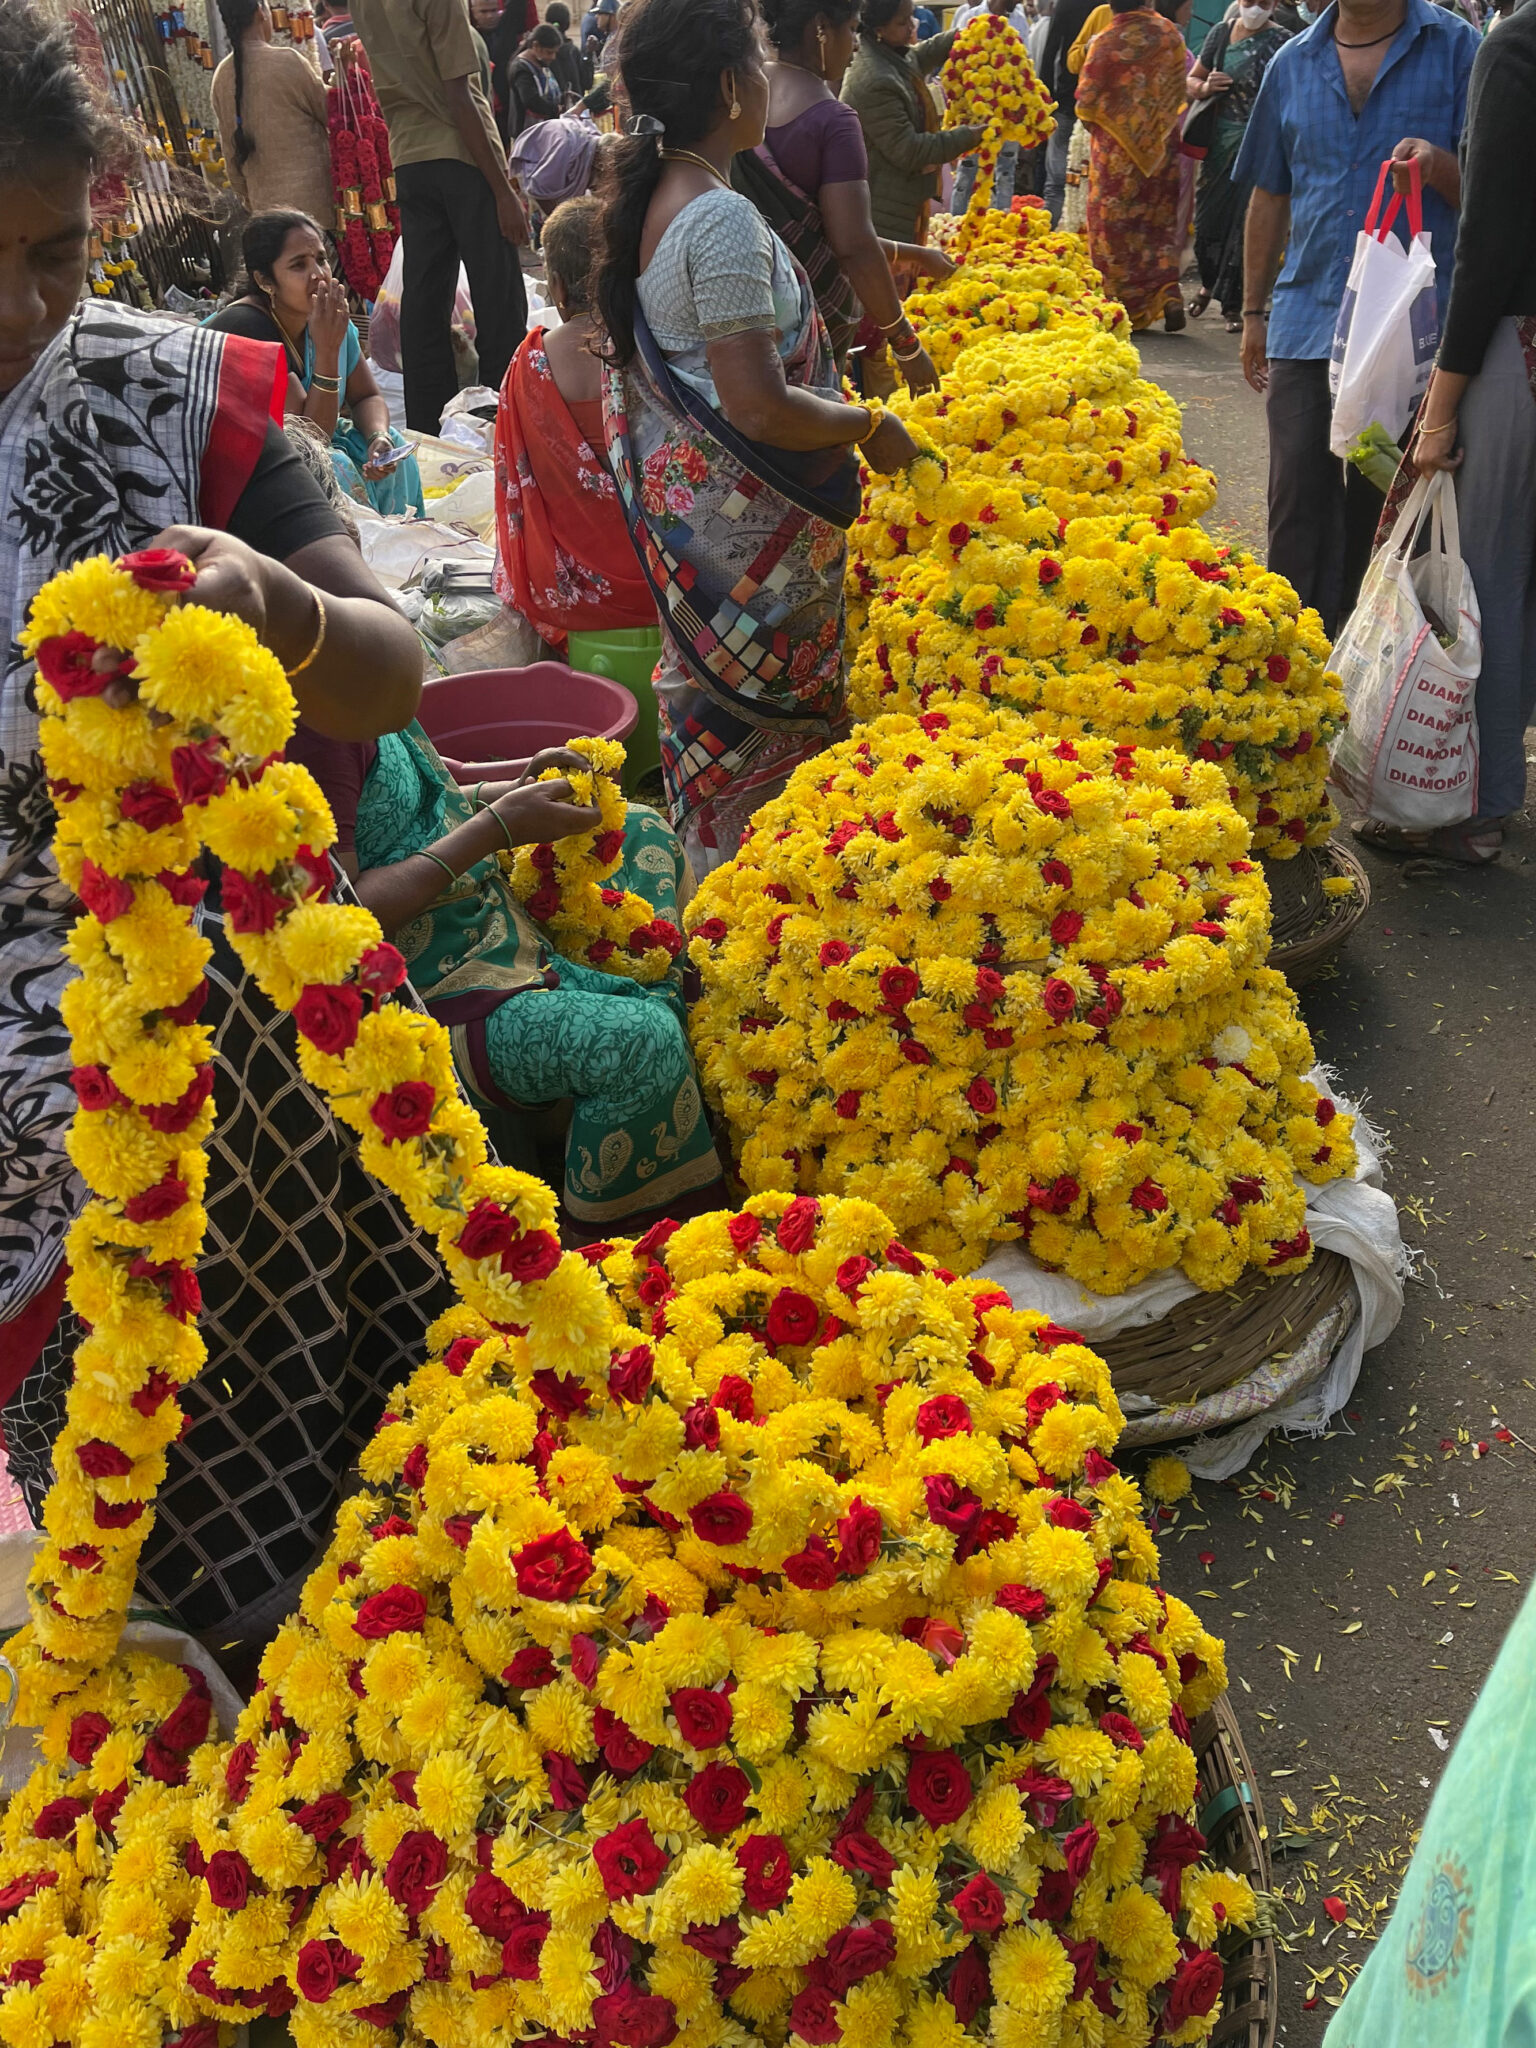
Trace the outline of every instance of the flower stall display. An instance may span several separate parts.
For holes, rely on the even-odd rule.
[[[590,761],[590,773],[553,768],[541,772],[541,781],[563,776],[571,783],[573,802],[600,811],[596,832],[520,848],[500,858],[515,893],[532,916],[549,930],[562,953],[616,975],[646,983],[664,980],[684,946],[683,934],[636,894],[602,886],[621,864],[626,803],[619,785],[626,753],[618,741],[584,736],[571,739],[569,749]]]
[[[937,238],[962,267],[941,283],[920,280],[905,302],[908,313],[923,333],[925,345],[939,370],[948,370],[965,347],[1005,332],[1023,332],[1076,322],[1094,324],[1123,338],[1129,331],[1123,306],[1107,297],[1081,237],[1053,230],[1043,207],[1033,206],[1018,214],[983,212],[939,219]],[[1009,223],[1001,233],[977,222]]]
[[[1107,1295],[1175,1265],[1199,1288],[1227,1287],[1251,1267],[1288,1274],[1312,1257],[1298,1172],[1317,1182],[1352,1172],[1351,1121],[1305,1079],[1313,1051],[1284,978],[1268,968],[1269,894],[1220,769],[1174,752],[1043,735],[1037,724],[963,696],[920,717],[883,717],[796,771],[783,795],[761,808],[737,857],[703,882],[687,917],[704,992],[691,1021],[705,1091],[728,1120],[745,1185],[877,1199],[914,1246],[970,1271],[999,1243],[1022,1239],[1037,1261]]]
[[[70,1253],[108,1343],[81,1362],[64,1447],[89,1425],[132,1466],[76,1460],[109,1507],[126,1484],[150,1514],[158,1470],[139,1425],[175,1425],[174,1387],[197,1371],[195,1258],[208,1105],[191,854],[207,843],[224,863],[224,909],[249,969],[296,1018],[314,1080],[366,1136],[363,1155],[431,1228],[461,1296],[379,1426],[327,1554],[271,1647],[233,1742],[209,1740],[206,1687],[141,1650],[109,1655],[133,1581],[106,1519],[98,1561],[56,1556],[78,1490],[62,1455],[29,1631],[12,1646],[45,1759],[0,1822],[0,2041],[212,2048],[247,2017],[283,2017],[298,2048],[590,2039],[606,2048],[765,2042],[1121,2048],[1206,2041],[1220,2016],[1220,1937],[1254,1922],[1250,1885],[1205,1861],[1190,1726],[1224,1689],[1223,1650],[1187,1605],[1162,1591],[1137,1488],[1111,1460],[1122,1419],[1105,1367],[1075,1336],[911,1250],[873,1203],[782,1194],[565,1256],[545,1231],[553,1198],[524,1176],[485,1167],[477,1121],[446,1100],[434,1026],[385,1003],[396,965],[367,913],[315,893],[330,821],[312,783],[274,755],[294,721],[286,679],[240,622],[167,605],[189,574],[177,556],[76,566],[44,590],[31,629],[62,869],[83,893],[71,1029],[101,1028],[75,1131],[94,1190]],[[139,700],[109,708],[101,687],[132,672]],[[99,1588],[94,1628],[75,1636],[84,1584]]]
[[[336,233],[342,271],[349,288],[362,300],[376,300],[388,272],[400,226],[387,127],[376,98],[366,60],[354,52],[347,62],[339,62],[327,96],[333,180],[337,200]]]
[[[1011,140],[1028,150],[1046,141],[1053,132],[1054,103],[1035,72],[1020,36],[1008,18],[982,10],[959,32],[946,59],[941,76],[947,125],[980,127],[984,130],[977,152],[977,176],[969,207],[973,212],[987,208],[1000,143]]]

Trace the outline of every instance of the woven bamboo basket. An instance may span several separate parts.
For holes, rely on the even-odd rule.
[[[1233,1710],[1224,1696],[1191,1730],[1198,1771],[1198,1821],[1213,1860],[1245,1877],[1259,1894],[1268,1895],[1272,1884],[1267,1829],[1258,1783]],[[1211,2038],[1213,2048],[1274,2048],[1278,2018],[1278,1973],[1275,1940],[1267,1930],[1234,1937],[1220,1944],[1225,1973],[1222,2012]]]
[[[1284,973],[1293,988],[1300,989],[1335,959],[1370,905],[1371,893],[1368,874],[1350,848],[1335,840],[1319,848],[1302,850],[1293,861],[1264,863],[1274,902],[1273,942],[1268,964]],[[1323,893],[1323,880],[1345,875],[1355,884],[1352,894],[1334,897]]]
[[[1215,1294],[1200,1293],[1180,1303],[1157,1321],[1109,1338],[1096,1339],[1094,1347],[1108,1365],[1117,1394],[1142,1394],[1167,1407],[1194,1401],[1234,1385],[1278,1353],[1290,1351],[1337,1303],[1351,1282],[1350,1262],[1335,1252],[1320,1250],[1302,1272],[1275,1279],[1253,1269],[1232,1287]]]

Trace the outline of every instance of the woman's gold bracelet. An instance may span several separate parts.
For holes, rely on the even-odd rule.
[[[297,665],[286,670],[287,678],[291,680],[309,668],[319,655],[325,641],[327,626],[326,606],[318,589],[308,585],[317,610],[317,626],[314,640],[308,652]]]
[[[327,377],[314,372],[311,377],[311,388],[329,394],[339,394],[340,388],[340,377]]]
[[[1416,430],[1419,437],[1437,435],[1454,430],[1458,423],[1457,417],[1453,417],[1449,420],[1436,426],[1420,425]]]

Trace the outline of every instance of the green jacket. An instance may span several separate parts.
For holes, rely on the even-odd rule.
[[[897,50],[869,36],[862,36],[844,81],[841,97],[858,114],[867,147],[872,216],[877,233],[897,240],[914,241],[922,207],[939,193],[938,167],[964,153],[959,130],[925,132],[924,109],[926,90],[919,77],[937,71],[948,55],[956,34],[951,30],[904,50]]]

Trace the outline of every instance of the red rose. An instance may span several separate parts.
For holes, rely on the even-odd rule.
[[[23,1875],[0,1888],[0,1921],[4,1921],[26,1901],[40,1891],[57,1886],[58,1874],[50,1869]]]
[[[402,1584],[397,1584],[366,1598],[359,1609],[353,1627],[358,1635],[369,1640],[381,1639],[398,1632],[416,1631],[422,1628],[426,1614],[426,1599],[419,1590]]]
[[[214,1070],[211,1060],[195,1068],[194,1078],[181,1095],[172,1102],[150,1105],[143,1110],[145,1121],[160,1134],[175,1135],[187,1130],[201,1112],[214,1090]]]
[[[1058,1660],[1053,1654],[1047,1653],[1040,1657],[1029,1687],[1016,1693],[1007,1717],[1006,1726],[1009,1733],[1017,1739],[1035,1741],[1042,1737],[1051,1722],[1051,1707],[1049,1689],[1058,1669]]]
[[[124,1217],[133,1224],[146,1224],[161,1221],[173,1214],[186,1202],[188,1192],[185,1183],[173,1175],[168,1175],[161,1180],[124,1203]]]
[[[729,1546],[744,1542],[752,1526],[752,1511],[739,1494],[729,1490],[720,1490],[694,1505],[689,1511],[689,1519],[696,1536],[702,1541],[721,1546]]]
[[[183,1665],[179,1667],[188,1678],[188,1686],[177,1705],[156,1730],[156,1739],[168,1749],[185,1753],[195,1748],[207,1738],[212,1717],[211,1704],[207,1681],[202,1672],[193,1667]]]
[[[101,1712],[89,1711],[77,1715],[72,1722],[68,1739],[68,1754],[71,1760],[83,1769],[89,1766],[101,1744],[112,1734],[111,1723]]]
[[[741,1375],[730,1374],[723,1376],[710,1400],[710,1406],[728,1413],[740,1422],[751,1422],[755,1416],[755,1399],[751,1383]]]
[[[516,1690],[534,1690],[553,1682],[558,1676],[558,1670],[549,1651],[541,1645],[528,1645],[516,1653],[512,1661],[502,1672],[502,1684]]]
[[[86,633],[71,632],[43,639],[36,650],[36,666],[44,679],[66,703],[76,697],[100,694],[108,682],[130,672],[134,663],[130,656],[115,665],[105,664],[99,671],[92,665],[101,645]]]
[[[127,572],[138,587],[155,593],[172,594],[190,589],[197,580],[197,572],[186,555],[177,550],[166,548],[146,548],[125,554],[118,558],[117,566]]]
[[[103,1440],[88,1440],[77,1447],[77,1457],[82,1471],[88,1476],[95,1478],[124,1477],[132,1471],[132,1459],[118,1447]]]
[[[1066,1871],[1075,1887],[1080,1884],[1090,1868],[1099,1840],[1099,1832],[1095,1826],[1085,1822],[1065,1836],[1060,1845],[1065,1859]]]
[[[820,1313],[815,1302],[806,1294],[790,1289],[783,1289],[777,1294],[769,1307],[766,1319],[766,1331],[769,1342],[774,1345],[802,1345],[812,1342],[820,1325]]]
[[[550,1915],[541,1912],[526,1914],[503,1944],[501,1973],[503,1977],[519,1981],[536,1981],[539,1974],[539,1958],[551,1924]]]
[[[239,1911],[246,1905],[250,1891],[252,1871],[242,1854],[232,1850],[219,1850],[208,1859],[205,1877],[212,1905],[227,1911]]]
[[[585,1803],[589,1788],[579,1768],[572,1759],[558,1752],[552,1752],[543,1756],[542,1760],[550,1786],[550,1799],[553,1807],[561,1811],[576,1811]]]
[[[1006,1916],[1006,1898],[995,1881],[984,1872],[978,1872],[955,1897],[953,1904],[962,1926],[968,1932],[994,1933],[1000,1929]]]
[[[363,993],[351,983],[330,985],[314,984],[305,988],[293,1010],[297,1028],[320,1052],[334,1056],[342,1055],[354,1044],[364,1005]]]
[[[74,1067],[69,1075],[80,1108],[90,1111],[101,1111],[121,1103],[126,1099],[111,1079],[106,1069],[98,1065]]]
[[[1101,1715],[1098,1724],[1102,1732],[1108,1734],[1112,1740],[1139,1753],[1145,1748],[1145,1738],[1137,1725],[1123,1714],[1111,1711]]]
[[[728,1695],[707,1688],[689,1687],[673,1691],[670,1702],[681,1736],[691,1747],[701,1750],[716,1747],[727,1740],[732,1725],[733,1709]]]
[[[300,1807],[290,1816],[292,1823],[318,1843],[325,1843],[342,1828],[350,1816],[352,1803],[344,1794],[330,1793]]]
[[[814,1240],[820,1215],[820,1204],[813,1198],[799,1195],[788,1207],[781,1218],[777,1230],[777,1240],[781,1249],[794,1256],[804,1252]]]
[[[822,1986],[808,1986],[795,1997],[790,2010],[790,2031],[813,2048],[825,2048],[841,2039],[842,2031],[836,2017],[836,2002],[831,1992]]]
[[[62,1797],[49,1802],[41,1809],[34,1820],[32,1832],[36,1839],[44,1841],[63,1841],[72,1837],[77,1822],[87,1810],[87,1802],[76,1798]]]
[[[1030,1919],[1054,1924],[1065,1920],[1071,1912],[1076,1896],[1076,1885],[1070,1873],[1063,1870],[1042,1870],[1034,1901],[1030,1909]]]
[[[125,1780],[114,1788],[99,1795],[90,1808],[94,1825],[102,1832],[110,1836],[114,1834],[116,1820],[127,1795],[127,1785]],[[0,1918],[4,1918],[3,1903],[0,1904]],[[0,1903],[5,1896],[0,1893]],[[54,1874],[48,1873],[50,1880]]]
[[[1052,1022],[1060,1023],[1071,1017],[1077,1005],[1077,993],[1071,984],[1057,977],[1050,977],[1044,984],[1041,998],[1043,1006]]]
[[[101,1568],[103,1561],[102,1552],[95,1545],[86,1544],[61,1547],[59,1553],[60,1559],[68,1567],[75,1570],[94,1572]],[[132,1398],[132,1405],[139,1407],[142,1391]]]
[[[393,1089],[379,1095],[370,1107],[370,1118],[383,1135],[386,1143],[391,1144],[423,1136],[429,1130],[437,1093],[429,1082],[400,1082]]]
[[[489,1939],[502,1943],[514,1932],[525,1915],[526,1910],[503,1879],[490,1870],[482,1868],[465,1897],[464,1910],[471,1923]]]
[[[1064,947],[1070,945],[1080,936],[1085,920],[1080,912],[1073,910],[1062,910],[1057,913],[1050,924],[1050,935],[1054,947]]]
[[[608,1376],[609,1388],[615,1399],[637,1405],[645,1399],[654,1378],[654,1359],[650,1346],[640,1345],[613,1355]]]
[[[645,1993],[628,1983],[619,1991],[598,1996],[593,2002],[592,2013],[598,2048],[607,2048],[607,2044],[620,2044],[620,2048],[664,2048],[676,2038],[677,2030],[675,2009],[670,1999]]]
[[[931,1827],[955,1822],[967,1811],[973,1796],[973,1787],[966,1765],[956,1752],[946,1751],[917,1751],[909,1763],[906,1791],[908,1801]]]
[[[287,900],[276,893],[266,873],[245,875],[232,868],[226,868],[221,879],[221,892],[224,911],[230,929],[239,934],[271,932],[287,908]]]
[[[935,1397],[920,1405],[915,1418],[915,1430],[925,1445],[934,1441],[971,1433],[972,1423],[967,1406],[958,1396],[945,1395]]]
[[[860,1827],[846,1829],[838,1835],[831,1849],[832,1859],[851,1874],[862,1875],[880,1889],[888,1888],[895,1866],[895,1859],[876,1838]]]
[[[532,1284],[548,1278],[559,1265],[562,1255],[558,1239],[547,1231],[538,1230],[525,1233],[501,1257],[502,1270],[520,1284]]]
[[[378,998],[389,993],[404,981],[407,970],[403,955],[392,944],[381,942],[362,954],[355,971],[357,983],[368,993]]]
[[[572,1676],[581,1684],[589,1689],[593,1686],[600,1664],[600,1652],[594,1639],[587,1634],[577,1634],[572,1637],[570,1647],[570,1666]]]
[[[130,1527],[143,1514],[144,1501],[132,1501],[124,1503],[110,1503],[97,1496],[93,1504],[93,1514],[95,1526],[101,1529],[120,1529]]]
[[[559,1375],[549,1368],[544,1368],[531,1375],[530,1388],[550,1414],[563,1421],[573,1415],[586,1413],[590,1404],[589,1391],[572,1375]]]
[[[197,982],[189,995],[178,1005],[164,1007],[159,1014],[166,1020],[179,1025],[196,1023],[205,1006],[209,992],[209,984],[205,976]]]
[[[1164,2031],[1180,2028],[1188,2019],[1207,2016],[1224,1989],[1224,1969],[1219,1957],[1212,1950],[1202,1950],[1183,1959],[1169,1984],[1162,2014]]]
[[[816,1535],[809,1538],[805,1546],[798,1552],[786,1557],[782,1569],[791,1584],[804,1591],[819,1591],[829,1589],[841,1574],[837,1555],[825,1537]]]
[[[624,1721],[607,1709],[599,1708],[594,1712],[594,1732],[599,1742],[604,1760],[616,1775],[628,1777],[641,1767],[654,1754],[654,1746],[642,1741]]]
[[[760,1221],[756,1216],[746,1213],[741,1213],[727,1219],[727,1230],[736,1251],[743,1255],[753,1247],[761,1236],[762,1228]]]
[[[967,2029],[990,1999],[990,1976],[988,1966],[979,1944],[973,1942],[959,1957],[950,1976],[947,1993],[959,2023]]]
[[[1167,1210],[1169,1203],[1168,1197],[1159,1185],[1149,1178],[1140,1182],[1131,1192],[1130,1201],[1132,1207],[1148,1215],[1161,1213]]]
[[[133,886],[124,879],[110,876],[88,857],[83,863],[78,895],[85,908],[103,924],[108,924],[125,913],[133,906],[134,896]]]
[[[579,1590],[594,1568],[590,1551],[565,1528],[539,1538],[521,1548],[512,1558],[518,1591],[525,1597],[549,1601],[569,1601]]]
[[[1063,1496],[1057,1496],[1050,1501],[1046,1511],[1046,1518],[1053,1526],[1081,1531],[1090,1530],[1093,1525],[1093,1511],[1084,1504]]]
[[[981,1510],[980,1498],[970,1489],[961,1487],[951,1474],[926,1475],[923,1482],[929,1520],[961,1536],[972,1528]]]
[[[362,1969],[361,1959],[334,1937],[323,1940],[311,1940],[302,1946],[296,1959],[295,1974],[298,1990],[307,2001],[314,2003],[326,2002],[341,1983],[355,1977]]]
[[[746,1801],[752,1787],[745,1773],[736,1766],[715,1761],[692,1777],[683,1793],[683,1800],[696,1823],[709,1834],[726,1835],[744,1823],[746,1816]]]
[[[690,1449],[696,1448],[717,1449],[720,1441],[720,1428],[718,1412],[706,1401],[701,1399],[684,1411],[683,1419],[685,1431],[684,1447]]]
[[[888,1921],[876,1920],[864,1926],[847,1926],[829,1938],[826,1947],[823,1968],[828,1988],[840,1997],[855,1984],[885,1968],[894,1960],[896,1947],[893,1929]]]
[[[968,1104],[979,1116],[988,1117],[994,1114],[998,1105],[998,1099],[992,1084],[983,1077],[977,1076],[971,1081],[965,1092],[965,1098]]]
[[[909,967],[897,965],[884,969],[879,978],[880,992],[886,1006],[894,1010],[902,1010],[919,994],[921,985],[917,972]]]
[[[176,824],[184,813],[174,791],[150,781],[140,781],[125,787],[119,801],[120,814],[125,821],[136,823],[149,832]]]
[[[217,752],[217,743],[211,739],[179,745],[172,751],[171,762],[173,782],[178,799],[185,806],[195,805],[222,793],[229,781],[228,768]],[[228,883],[238,878],[232,870],[225,878],[225,902],[228,907]]]
[[[637,1818],[612,1831],[594,1844],[592,1853],[608,1897],[614,1900],[622,1900],[654,1891],[667,1866],[668,1859],[655,1841],[645,1820]]]
[[[253,1742],[246,1740],[235,1746],[231,1751],[226,1763],[225,1771],[226,1789],[229,1797],[236,1804],[241,1803],[245,1796],[255,1764],[255,1747]]]
[[[878,1559],[883,1531],[883,1523],[879,1511],[856,1497],[838,1525],[839,1568],[853,1578],[862,1575]]]
[[[736,1856],[744,1875],[744,1902],[751,1911],[761,1912],[776,1910],[788,1896],[792,1881],[793,1871],[786,1846],[778,1835],[754,1835],[737,1847]]]

